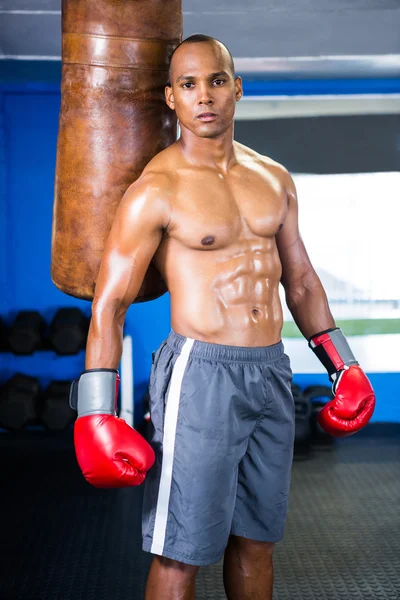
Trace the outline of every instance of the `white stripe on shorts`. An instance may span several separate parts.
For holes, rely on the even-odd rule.
[[[164,423],[163,446],[163,455],[161,475],[158,496],[152,545],[150,552],[157,554],[162,554],[164,546],[168,514],[169,501],[172,479],[175,441],[181,391],[182,382],[191,349],[195,340],[190,338],[187,338],[182,348],[180,356],[177,359],[173,368],[170,386],[168,395],[166,399],[166,409]]]

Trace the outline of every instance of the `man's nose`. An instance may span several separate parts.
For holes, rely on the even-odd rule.
[[[198,102],[200,104],[209,105],[213,103],[212,95],[211,95],[209,87],[204,85],[199,87],[199,91]]]

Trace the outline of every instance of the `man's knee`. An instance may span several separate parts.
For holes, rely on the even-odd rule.
[[[191,565],[175,560],[161,556],[154,556],[154,562],[156,563],[159,570],[163,571],[164,576],[168,577],[170,575],[181,580],[186,580],[195,579],[200,567],[199,566]]]
[[[252,540],[238,536],[231,535],[228,544],[228,548],[236,554],[239,561],[244,564],[250,562],[254,564],[261,561],[264,565],[272,562],[272,558],[275,546],[275,543]]]

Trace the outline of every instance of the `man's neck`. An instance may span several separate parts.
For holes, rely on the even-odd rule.
[[[183,128],[181,130],[181,136],[178,141],[184,157],[187,162],[196,166],[213,168],[226,173],[237,162],[235,152],[235,148],[232,128],[228,128],[224,133],[217,137],[213,138],[198,137],[188,130]]]

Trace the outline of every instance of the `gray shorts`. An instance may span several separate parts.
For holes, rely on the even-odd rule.
[[[282,342],[266,347],[239,347],[208,343],[184,337],[172,331],[154,356],[149,385],[151,424],[151,443],[156,455],[156,461],[145,481],[142,524],[143,550],[193,565],[208,565],[219,561],[223,556],[230,534],[261,541],[278,542],[283,535],[287,512],[294,439],[294,405],[291,389],[292,371]]]

